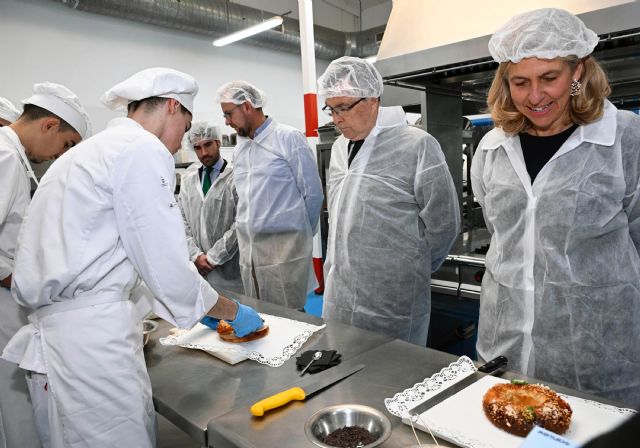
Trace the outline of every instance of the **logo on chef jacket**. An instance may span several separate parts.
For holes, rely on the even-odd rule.
[[[169,189],[170,187],[170,186],[166,179],[162,176],[160,176],[160,182],[161,186],[166,188]],[[169,203],[169,207],[172,208],[173,208],[178,206],[176,201],[174,200]]]

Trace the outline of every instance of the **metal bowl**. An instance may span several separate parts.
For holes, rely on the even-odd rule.
[[[152,320],[148,320],[146,319],[144,320],[143,321],[143,345],[146,345],[149,339],[152,332],[156,331],[158,327],[158,323]]]
[[[385,442],[391,434],[391,424],[388,418],[381,412],[371,407],[354,404],[343,404],[324,408],[312,415],[307,421],[305,425],[305,433],[308,439],[317,446],[324,448],[336,448],[323,443],[324,438],[335,430],[345,427],[354,426],[359,426],[368,430],[377,440],[371,444],[363,445],[362,448],[373,448],[378,446]]]

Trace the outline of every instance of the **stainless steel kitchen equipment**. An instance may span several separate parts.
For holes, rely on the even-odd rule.
[[[349,426],[358,426],[367,430],[376,438],[375,442],[362,446],[362,448],[374,448],[382,444],[388,439],[391,434],[391,423],[385,414],[372,407],[354,404],[341,404],[328,407],[320,410],[311,416],[305,425],[305,433],[308,439],[316,445],[322,448],[331,448],[333,446],[323,443],[323,440],[334,431]]]
[[[294,402],[287,406],[272,411],[263,417],[255,418],[248,411],[249,405],[258,397],[263,396],[275,389],[284,388],[298,380],[295,357],[290,358],[283,366],[275,369],[249,360],[232,366],[203,352],[158,344],[157,338],[167,335],[171,325],[161,321],[160,328],[151,337],[145,349],[145,358],[152,386],[155,409],[201,445],[218,448],[236,447],[287,448],[314,447],[306,440],[304,425],[314,413],[329,406],[347,403],[369,406],[384,412],[383,400],[421,381],[439,371],[458,357],[334,322],[328,320],[326,329],[314,334],[307,342],[307,348],[331,347],[341,353],[344,367],[366,364],[366,368],[322,391],[304,402]],[[230,296],[263,312],[318,324],[321,320],[305,313],[226,292]],[[386,444],[391,447],[416,444],[411,428],[395,417],[391,419],[392,433]],[[610,401],[557,386],[552,387],[559,392],[592,399],[600,402],[620,405]],[[502,377],[526,379],[521,375],[507,373]],[[440,446],[452,446],[443,442]]]

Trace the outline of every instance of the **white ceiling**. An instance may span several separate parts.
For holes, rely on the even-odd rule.
[[[386,24],[392,5],[392,0],[312,0],[314,24],[342,31],[358,31]],[[291,10],[290,17],[298,19],[298,0],[229,0],[233,3],[240,4],[275,14],[281,14]]]

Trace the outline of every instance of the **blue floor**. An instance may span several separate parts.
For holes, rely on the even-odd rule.
[[[313,291],[308,294],[306,303],[304,308],[306,312],[315,316],[321,317],[322,310],[323,296],[316,294]]]

